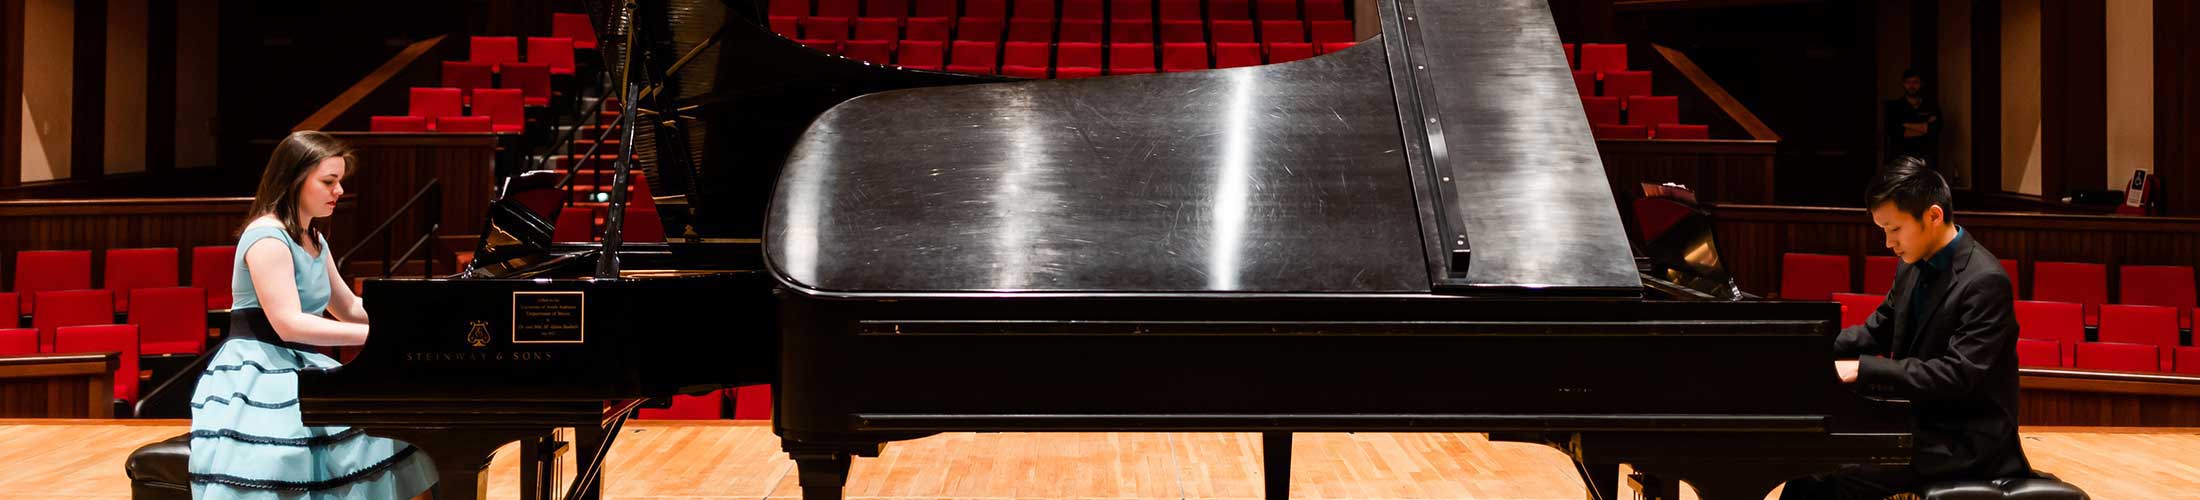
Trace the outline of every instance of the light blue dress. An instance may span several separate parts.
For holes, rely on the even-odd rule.
[[[408,499],[425,491],[437,481],[432,459],[407,443],[369,436],[347,427],[304,427],[299,408],[298,369],[307,367],[332,368],[341,363],[323,354],[280,344],[275,331],[234,333],[219,347],[195,388],[192,403],[192,435],[189,465],[194,499]],[[250,227],[243,233],[237,247],[232,284],[234,312],[260,308],[244,259],[248,247],[262,239],[276,239],[288,246],[293,262],[302,311],[319,316],[327,307],[331,291],[325,260],[306,252],[278,227]],[[318,247],[327,249],[325,238]]]

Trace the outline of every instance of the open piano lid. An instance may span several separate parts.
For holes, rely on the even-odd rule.
[[[767,216],[766,258],[783,284],[806,293],[1131,292],[1409,293],[1639,296],[1642,286],[1546,3],[1534,0],[1416,1],[1383,1],[1384,34],[1343,51],[1297,62],[1196,72],[915,89],[867,95],[839,105],[816,120],[790,153]]]

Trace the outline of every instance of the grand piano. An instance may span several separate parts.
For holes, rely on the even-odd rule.
[[[1832,368],[1837,305],[1759,300],[1716,278],[1716,251],[1707,236],[1657,236],[1639,261],[1619,217],[1546,4],[1536,0],[1378,0],[1382,34],[1345,51],[1291,63],[1196,72],[914,89],[864,95],[826,111],[802,134],[785,160],[766,219],[764,258],[779,291],[776,430],[797,466],[804,499],[839,499],[853,458],[877,455],[886,443],[946,432],[1264,432],[1268,498],[1286,498],[1291,432],[1473,432],[1551,444],[1575,459],[1595,498],[1613,498],[1612,471],[1627,463],[1667,498],[1677,478],[1708,499],[1758,499],[1785,479],[1853,463],[1906,464],[1911,444],[1908,406],[1841,385]],[[1660,230],[1708,225],[1681,220]]]

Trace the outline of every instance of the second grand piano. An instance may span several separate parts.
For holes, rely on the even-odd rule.
[[[1706,499],[1757,499],[1787,478],[1855,463],[1907,463],[1910,443],[1905,405],[1866,397],[1837,383],[1830,343],[1840,316],[1832,304],[1767,302],[1724,290],[1682,287],[1634,260],[1545,3],[1531,0],[1381,0],[1382,35],[1345,51],[1287,64],[1188,73],[907,90],[864,96],[825,113],[798,142],[782,173],[767,221],[766,259],[781,287],[778,431],[798,466],[805,499],[838,499],[853,456],[874,456],[886,442],[956,431],[1258,431],[1267,433],[1269,497],[1283,498],[1291,432],[1487,432],[1547,442],[1568,452],[1591,478],[1624,462],[1640,472],[1687,481]]]

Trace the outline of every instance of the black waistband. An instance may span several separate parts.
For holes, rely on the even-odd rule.
[[[227,339],[247,339],[281,346],[300,351],[313,351],[318,348],[308,345],[284,341],[278,334],[261,308],[238,308],[230,311],[231,323],[227,333]]]

